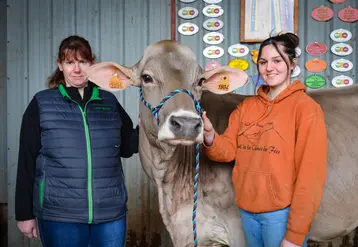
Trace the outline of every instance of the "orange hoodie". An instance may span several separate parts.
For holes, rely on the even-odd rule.
[[[258,95],[246,98],[232,113],[230,117],[228,127],[222,135],[215,134],[213,145],[204,149],[206,154],[210,159],[223,162],[229,162],[235,160],[235,166],[233,170],[232,180],[235,192],[235,201],[239,207],[250,212],[267,212],[284,208],[290,206],[290,210],[285,239],[298,245],[302,245],[310,229],[312,221],[319,207],[323,192],[326,176],[327,143],[326,128],[324,120],[324,114],[319,104],[305,93],[306,88],[301,82],[296,81],[283,91],[274,100],[268,99],[268,86],[261,86],[258,91]]]

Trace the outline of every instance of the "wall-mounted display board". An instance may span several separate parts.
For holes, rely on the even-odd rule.
[[[298,0],[241,0],[240,21],[240,42],[261,42],[270,36],[271,32],[280,33],[281,31],[298,33]]]

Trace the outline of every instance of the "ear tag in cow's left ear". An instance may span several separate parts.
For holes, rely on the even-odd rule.
[[[216,94],[226,94],[231,92],[247,84],[248,82],[248,75],[243,71],[239,69],[232,68],[228,66],[224,66],[205,72],[201,77],[206,79],[204,83],[202,84],[204,89]]]
[[[222,76],[220,81],[217,86],[217,90],[222,91],[229,91],[230,87],[230,85],[228,75],[223,75],[225,76]]]
[[[118,75],[116,72],[111,79],[109,83],[110,84],[109,87],[115,89],[122,89],[124,88],[123,83],[119,80]]]

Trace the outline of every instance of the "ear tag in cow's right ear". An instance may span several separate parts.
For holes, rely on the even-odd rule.
[[[123,83],[119,80],[118,75],[116,72],[111,79],[109,84],[110,88],[119,89],[123,89]]]
[[[230,85],[228,75],[224,75],[224,77],[223,75],[220,82],[217,86],[217,90],[222,91],[229,91],[230,87]]]

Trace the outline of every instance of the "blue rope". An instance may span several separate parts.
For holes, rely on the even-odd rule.
[[[156,107],[154,107],[144,99],[143,95],[142,88],[140,88],[140,98],[143,104],[148,108],[149,108],[152,113],[156,119],[158,125],[158,127],[160,123],[159,120],[159,112],[160,110],[166,102],[168,100],[178,93],[185,93],[189,95],[192,99],[194,102],[195,107],[198,114],[200,117],[202,114],[200,100],[196,100],[194,96],[189,90],[183,89],[174,90],[166,96],[163,99]],[[196,160],[196,164],[194,180],[194,193],[193,197],[194,197],[192,216],[193,237],[194,239],[194,247],[198,246],[196,226],[197,198],[198,200],[198,183],[200,164],[200,153],[199,149],[200,145],[196,144],[195,148],[196,156],[195,155]]]

